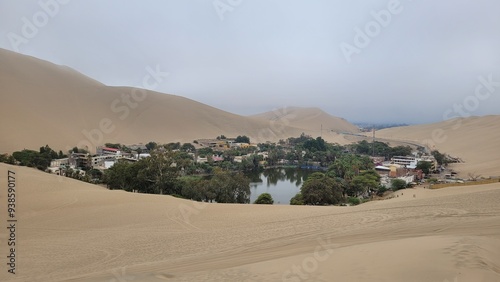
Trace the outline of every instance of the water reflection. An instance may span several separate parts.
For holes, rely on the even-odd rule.
[[[262,172],[256,173],[249,173],[245,175],[250,178],[251,182],[250,186],[251,188],[251,202],[253,203],[258,196],[263,193],[270,193],[272,196],[276,204],[289,204],[290,199],[298,193],[302,184],[313,171],[290,168],[282,168],[280,169],[268,169]]]

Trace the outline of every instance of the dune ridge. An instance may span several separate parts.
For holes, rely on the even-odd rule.
[[[455,164],[450,166],[458,171],[462,177],[467,177],[469,173],[486,177],[493,176],[500,176],[500,150],[498,150],[498,144],[500,144],[500,115],[490,115],[488,116],[461,118],[430,124],[409,126],[392,128],[381,130],[376,133],[377,137],[400,140],[408,140],[429,146],[432,149],[436,149],[442,152],[462,159],[465,163]]]
[[[251,117],[268,121],[280,121],[287,125],[304,130],[313,130],[320,133],[321,127],[325,133],[333,131],[336,132],[356,132],[360,130],[354,125],[342,118],[330,115],[319,108],[311,107],[313,108],[293,107],[284,107],[273,111],[252,115]]]
[[[18,276],[8,276],[5,270],[6,256],[0,256],[0,281],[282,281],[414,281],[473,281],[496,281],[500,278],[500,209],[496,200],[500,195],[500,183],[470,187],[460,187],[432,190],[419,188],[400,191],[398,197],[390,200],[373,202],[355,207],[273,206],[227,204],[203,204],[167,196],[130,193],[122,191],[111,191],[101,187],[23,167],[17,167],[0,164],[0,174],[5,175],[7,170],[15,170],[18,184]],[[0,199],[5,199],[6,190],[1,190]],[[0,220],[5,221],[6,214],[1,212]],[[2,242],[7,238],[2,230]],[[299,268],[303,277],[295,274]],[[2,243],[2,253],[6,250]]]
[[[222,134],[228,136],[247,135],[255,142],[275,141],[304,133],[318,135],[317,120],[306,120],[307,110],[290,124],[276,124],[267,120],[233,114],[183,97],[128,87],[114,87],[106,86],[69,68],[57,65],[31,57],[0,49],[0,77],[2,104],[0,119],[6,122],[0,123],[0,131],[9,133],[0,135],[0,152],[7,153],[24,149],[36,149],[47,144],[57,150],[67,150],[77,145],[93,151],[97,145],[102,145],[107,142],[128,144],[153,141],[162,143],[175,142],[191,142],[195,139],[204,138],[214,138]],[[330,127],[355,128],[346,121],[328,116]]]

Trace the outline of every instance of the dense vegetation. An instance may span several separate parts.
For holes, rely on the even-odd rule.
[[[151,157],[141,159],[136,162],[119,161],[104,173],[103,182],[111,189],[120,189],[128,191],[135,191],[143,193],[175,195],[192,200],[223,203],[249,203],[250,199],[250,181],[240,172],[233,172],[217,168],[213,169],[213,176],[209,179],[198,177],[180,176],[186,167],[193,164],[188,161],[182,162],[183,158],[179,152],[175,152],[165,149],[151,152]]]
[[[291,199],[290,204],[323,205],[334,205],[347,202],[351,198],[355,198],[372,195],[380,188],[380,177],[377,172],[373,169],[373,163],[368,157],[349,154],[343,154],[338,157],[328,169],[326,173],[318,172],[311,175],[304,183],[301,188],[301,192]]]
[[[381,142],[377,141],[373,142],[368,142],[364,140],[352,145],[351,146],[353,152],[359,154],[371,155],[374,153],[375,156],[383,156],[386,160],[390,160],[393,156],[402,156],[411,155],[412,149],[408,146],[401,146],[391,147],[386,143]]]
[[[378,156],[382,156],[388,159],[396,155],[411,155],[411,148],[407,146],[390,147],[387,143],[361,141],[355,144],[344,146],[325,142],[321,137],[314,138],[303,134],[298,137],[294,137],[274,143],[261,143],[254,146],[219,148],[202,147],[198,144],[198,149],[191,143],[170,143],[162,145],[150,142],[135,151],[124,145],[116,143],[106,143],[105,146],[118,149],[124,152],[150,152],[151,157],[135,161],[119,160],[111,168],[103,171],[89,167],[80,168],[86,172],[76,169],[66,168],[66,176],[94,183],[105,183],[108,188],[156,194],[167,194],[199,201],[226,203],[249,203],[250,196],[249,179],[242,173],[263,171],[270,181],[278,181],[279,175],[274,176],[272,171],[263,169],[279,166],[312,167],[323,171],[312,174],[302,185],[301,192],[290,200],[290,204],[299,205],[307,204],[314,205],[358,204],[361,198],[367,198],[375,194],[382,195],[387,189],[380,186],[380,176],[375,172],[373,162],[368,156],[374,152]],[[0,155],[0,162],[23,165],[45,170],[53,159],[67,157],[60,150],[58,154],[47,145],[37,151],[29,150],[16,151],[11,155]],[[231,139],[227,139],[223,134],[216,138],[220,140],[233,140],[239,143],[249,143],[250,139],[244,135]],[[448,156],[433,150],[432,154],[440,164],[448,164]],[[254,203],[270,204],[274,202],[270,194],[264,193]],[[434,169],[429,162],[420,162],[417,166],[427,174]],[[394,190],[406,187],[401,181],[396,180],[391,183]],[[75,147],[68,153],[87,153],[86,151]],[[206,158],[205,162],[196,162],[195,157]]]
[[[40,170],[45,170],[49,167],[52,160],[65,157],[61,150],[58,154],[47,145],[46,146],[40,147],[38,151],[31,150],[25,149],[21,151],[16,151],[10,156],[6,154],[0,155],[0,162],[3,162],[11,164],[18,164],[22,166],[34,167]]]

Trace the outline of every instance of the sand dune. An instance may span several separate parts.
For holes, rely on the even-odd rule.
[[[220,110],[183,97],[125,87],[109,87],[82,75],[66,67],[55,65],[41,60],[0,49],[0,77],[2,104],[0,131],[5,132],[0,137],[0,152],[9,152],[26,148],[35,149],[46,144],[57,150],[66,150],[78,144],[91,150],[106,142],[118,142],[126,144],[154,141],[162,143],[173,142],[188,142],[200,138],[214,138],[222,134],[227,136],[248,135],[255,142],[271,141],[298,135],[302,132],[311,133],[318,120],[295,119],[294,125],[300,124],[299,128],[282,124],[278,125],[269,121],[241,116]],[[337,121],[342,128],[353,126],[340,119],[331,118],[328,126],[334,126]]]
[[[7,281],[458,281],[498,281],[500,277],[500,208],[496,201],[500,196],[500,184],[432,190],[419,188],[401,191],[398,198],[352,207],[264,206],[224,204],[200,204],[167,196],[138,194],[115,191],[22,167],[12,167],[0,163],[0,174],[5,176],[8,169],[15,170],[18,183],[18,264],[16,277],[6,273],[6,232],[1,230],[0,281]],[[0,221],[5,222],[6,214],[2,208]],[[1,189],[0,198],[5,200],[6,190]]]
[[[320,136],[327,141],[344,145],[353,143],[353,141],[348,138],[349,136],[342,134],[343,132],[356,133],[360,131],[356,126],[341,118],[329,114],[318,108],[285,107],[271,111],[251,116],[251,118],[258,120],[269,122],[272,128],[286,132],[293,132],[294,131],[308,134],[314,137]],[[295,133],[294,137],[299,136]]]
[[[321,132],[321,126],[323,129],[323,133],[327,134],[332,131],[337,132],[359,132],[358,128],[344,119],[331,115],[318,108],[284,107],[276,110],[254,115],[252,117],[269,121],[281,122],[287,125],[304,130],[317,132],[318,137]]]
[[[9,169],[16,172],[17,183],[16,276],[7,273],[7,228],[0,229],[0,281],[291,281],[500,281],[500,207],[496,201],[500,196],[500,183],[486,185],[429,190],[421,188],[400,191],[397,198],[351,207],[269,206],[197,203],[167,196],[138,194],[115,191],[31,169],[0,164],[0,175],[6,176]],[[306,133],[318,136],[320,123],[324,130],[350,131],[355,129],[349,123],[316,109],[289,108],[284,114],[287,123],[274,121],[276,113],[245,117],[225,112],[185,98],[148,91],[147,98],[133,106],[122,101],[122,95],[131,95],[133,88],[104,86],[69,69],[28,57],[0,50],[0,78],[3,107],[0,113],[0,129],[4,134],[0,135],[0,153],[48,144],[57,149],[64,149],[88,141],[131,143],[154,140],[159,142],[188,141],[197,138],[244,134],[251,137],[271,140]],[[418,126],[381,130],[377,135],[387,138],[428,143],[433,131],[441,129],[446,139],[431,145],[444,152],[463,158],[467,162],[460,167],[484,175],[499,175],[499,116],[490,116]],[[0,221],[6,224],[6,180],[2,180],[4,189],[0,189]],[[85,132],[92,132],[91,141]],[[338,133],[330,132],[332,139]]]
[[[451,120],[432,124],[401,127],[386,129],[377,131],[377,136],[390,139],[409,140],[424,144],[443,152],[463,159],[465,163],[451,166],[457,169],[463,177],[467,177],[468,173],[485,176],[500,176],[500,150],[497,148],[500,143],[500,116],[485,116],[483,117],[474,117]]]

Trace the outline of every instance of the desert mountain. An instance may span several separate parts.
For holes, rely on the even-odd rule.
[[[118,142],[126,144],[154,141],[163,143],[170,142],[188,142],[200,138],[213,138],[222,134],[227,136],[248,135],[254,141],[261,142],[296,136],[303,132],[315,135],[319,132],[319,123],[335,128],[356,128],[343,120],[329,116],[317,110],[311,114],[295,109],[292,113],[299,112],[291,120],[291,125],[282,124],[278,126],[268,120],[236,115],[183,97],[128,87],[110,87],[89,78],[67,67],[57,65],[35,58],[0,49],[0,79],[2,103],[0,131],[0,152],[10,152],[24,148],[35,149],[46,144],[57,150],[66,150],[77,145],[92,151],[96,146],[109,142]],[[323,117],[330,122],[320,121]]]
[[[415,141],[453,156],[463,159],[464,163],[452,166],[461,172],[462,176],[467,176],[468,172],[487,177],[500,175],[500,152],[499,148],[500,140],[500,116],[496,115],[490,116],[474,117],[454,119],[432,124],[408,126],[385,129],[377,132],[377,136],[383,138]]]
[[[285,107],[283,108],[251,116],[254,118],[274,122],[280,122],[285,125],[300,129],[304,131],[315,131],[319,133],[322,127],[324,132],[357,132],[358,128],[344,119],[337,117],[331,115],[318,108]]]

